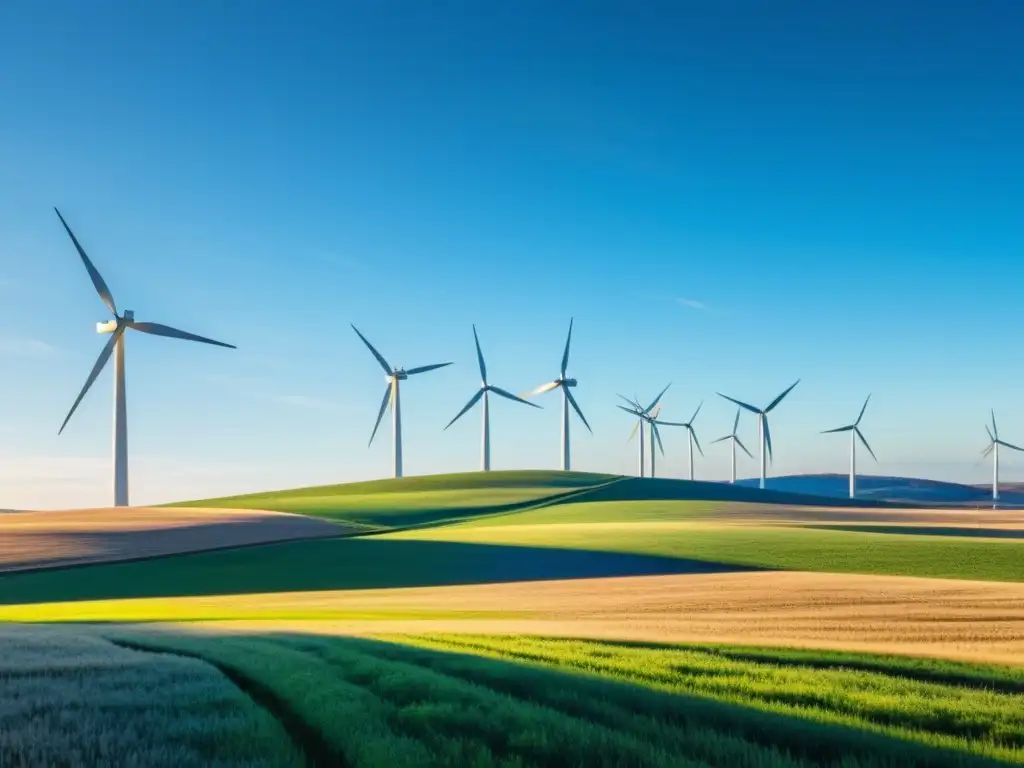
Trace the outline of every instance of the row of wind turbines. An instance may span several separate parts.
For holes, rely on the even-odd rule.
[[[113,295],[60,212],[55,208],[55,212],[77,251],[98,295],[113,317],[97,324],[96,331],[109,337],[58,432],[62,433],[81,402],[110,359],[114,358],[113,488],[114,506],[127,506],[129,502],[125,368],[125,337],[128,330],[233,349],[235,346],[158,323],[136,321],[133,310],[118,311]],[[465,405],[446,426],[445,431],[480,402],[482,406],[481,469],[490,471],[490,394],[534,408],[541,407],[527,399],[558,389],[562,390],[561,451],[561,470],[571,470],[570,439],[570,406],[589,431],[593,431],[571,391],[579,383],[568,375],[573,323],[571,319],[558,377],[521,396],[489,383],[486,366],[475,324],[473,333],[481,380],[480,386]],[[698,406],[688,422],[673,422],[660,420],[661,400],[671,385],[667,385],[646,408],[636,399],[618,395],[626,404],[616,406],[638,419],[630,438],[638,436],[638,475],[645,477],[645,434],[649,428],[650,476],[655,477],[656,447],[664,455],[659,427],[680,427],[687,430],[689,479],[694,480],[694,446],[703,455],[694,424],[703,404]],[[451,362],[437,363],[408,369],[392,366],[353,324],[353,329],[384,371],[387,384],[370,440],[371,445],[386,411],[391,409],[394,477],[403,476],[402,431],[400,383],[410,377],[448,366]],[[767,463],[773,456],[768,416],[798,384],[798,379],[765,407],[759,408],[724,394],[718,395],[738,406],[732,432],[712,442],[729,442],[731,447],[731,482],[736,483],[736,446],[754,458],[736,433],[743,409],[757,416],[759,449],[760,489],[765,487]],[[850,432],[850,463],[849,496],[856,496],[856,452],[858,439],[873,457],[878,460],[859,427],[869,401],[869,394],[853,424],[823,431],[827,433]],[[999,500],[999,447],[1020,452],[1024,449],[1000,439],[993,410],[991,429],[986,425],[989,442],[982,456],[993,456],[993,500]]]

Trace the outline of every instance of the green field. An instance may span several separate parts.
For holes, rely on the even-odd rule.
[[[746,656],[712,648],[643,646],[540,638],[406,637],[378,640],[293,635],[210,637],[122,632],[116,640],[136,648],[171,651],[201,658],[272,693],[276,702],[309,727],[310,748],[346,766],[472,765],[477,766],[813,766],[964,766],[1024,763],[1024,711],[1018,691],[1024,682],[1015,671],[971,665],[954,665],[863,656],[745,651]]]

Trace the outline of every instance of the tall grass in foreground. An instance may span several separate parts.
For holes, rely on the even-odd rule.
[[[215,669],[197,660],[125,650],[98,638],[36,629],[6,628],[0,631],[0,766],[98,766],[217,767],[221,768],[302,766],[303,760],[280,725]]]
[[[336,760],[353,768],[383,766],[734,766],[744,768],[975,766],[1024,762],[1024,713],[1021,697],[967,684],[941,684],[900,677],[898,671],[814,670],[726,657],[711,650],[646,648],[609,643],[517,638],[435,637],[401,638],[402,644],[366,639],[287,635],[263,636],[188,636],[142,632],[123,638],[138,646],[196,655],[268,688],[316,733]]]

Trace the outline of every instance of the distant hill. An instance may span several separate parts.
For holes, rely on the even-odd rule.
[[[928,479],[870,475],[859,475],[857,482],[858,499],[922,504],[983,504],[991,501],[991,486],[969,485]],[[766,490],[839,498],[848,497],[849,474],[808,474],[767,478]],[[1024,483],[1008,483],[1002,486],[1001,501],[1007,504],[1024,504]],[[738,481],[737,484],[749,487],[756,487],[759,481],[753,478]]]

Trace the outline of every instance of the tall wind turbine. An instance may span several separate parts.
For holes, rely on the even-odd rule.
[[[660,434],[652,422],[656,420],[659,402],[671,384],[670,382],[657,396],[647,408],[642,407],[636,398],[632,400],[621,395],[617,395],[629,404],[628,408],[620,405],[616,406],[637,418],[637,423],[630,435],[629,441],[639,432],[638,453],[638,476],[642,478],[645,474],[645,448],[644,444],[645,432],[645,424],[651,423],[651,449],[652,465],[651,476],[654,477],[654,449],[655,441],[661,443]]]
[[[97,333],[110,335],[109,339],[101,351],[83,387],[62,424],[58,434],[62,433],[80,403],[112,355],[114,356],[114,411],[113,476],[114,506],[128,506],[127,422],[125,380],[125,332],[130,329],[153,335],[186,340],[230,348],[234,346],[156,323],[135,321],[133,311],[127,310],[119,314],[113,296],[99,273],[58,210],[54,208],[64,228],[71,239],[84,265],[99,296],[113,316],[112,320],[96,324]]]
[[[392,367],[353,324],[353,329],[370,351],[385,372],[387,385],[376,421],[368,445],[371,445],[386,410],[390,404],[392,413],[393,437],[394,477],[399,478],[403,476],[402,436],[400,395],[400,381],[405,380],[410,376],[438,369],[452,364],[447,362],[417,367],[408,370]]]
[[[751,412],[758,416],[758,422],[760,453],[760,488],[765,489],[766,471],[766,456],[772,456],[772,448],[767,415],[798,385],[799,379],[779,395],[763,410],[718,392],[718,395]]]
[[[856,441],[858,437],[872,457],[877,463],[877,458],[858,427],[862,419],[871,395],[869,394],[864,403],[856,421],[850,425],[823,431],[823,434],[850,432],[850,463],[849,496],[852,500],[856,495]]]
[[[691,418],[688,422],[669,422],[654,420],[653,423],[656,429],[656,425],[684,427],[687,431],[688,445],[689,480],[693,481],[695,479],[694,472],[694,454],[693,450],[695,443],[702,456],[704,455],[697,438],[693,424],[701,409],[703,403],[701,402]]]
[[[737,444],[751,458],[753,458],[749,451],[742,443],[737,434],[738,424],[742,408],[737,408],[736,416],[734,422],[732,433],[712,441],[714,443],[722,442],[727,440],[731,442],[731,483],[735,483],[737,478],[736,449]]]
[[[481,378],[481,385],[479,389],[462,409],[444,428],[446,430],[475,405],[478,401],[483,400],[482,413],[482,447],[481,467],[483,471],[490,471],[490,435],[489,412],[489,393],[493,393],[502,397],[536,408],[541,407],[501,388],[488,383],[486,368],[475,326],[473,324],[473,333],[479,365]]]
[[[569,425],[570,419],[569,410],[570,404],[592,435],[592,430],[571,392],[570,388],[577,386],[577,380],[573,378],[567,378],[567,373],[573,324],[571,319],[564,351],[562,359],[560,376],[556,380],[542,385],[524,396],[532,397],[561,387],[562,393],[561,459],[561,467],[563,471],[570,471],[570,448]]]
[[[983,456],[993,455],[993,501],[999,501],[999,447],[1001,446],[1018,451],[1024,451],[1021,447],[1009,443],[1000,439],[993,410],[991,414],[992,418],[992,426],[991,431],[986,424],[986,429],[990,442],[989,446],[983,451]]]

